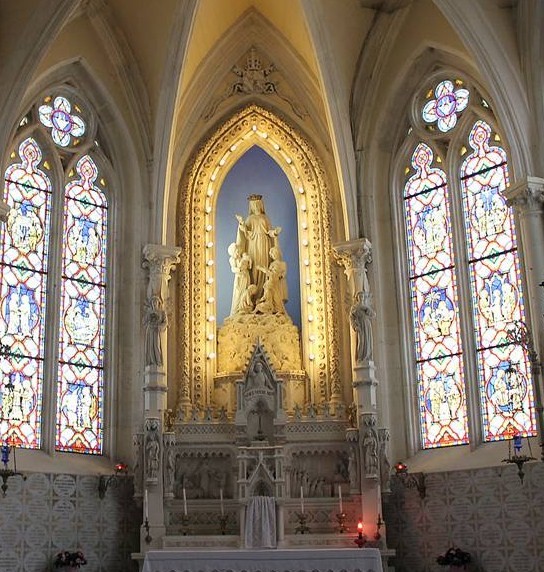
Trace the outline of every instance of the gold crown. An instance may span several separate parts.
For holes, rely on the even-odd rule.
[[[248,198],[249,201],[256,200],[260,200],[262,199],[262,195],[256,194],[251,194],[253,195],[249,195]]]

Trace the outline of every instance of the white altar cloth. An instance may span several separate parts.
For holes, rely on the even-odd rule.
[[[202,551],[165,549],[161,550],[151,550],[146,553],[142,572],[383,572],[380,552],[377,548],[347,549],[316,549],[221,550],[212,550]]]

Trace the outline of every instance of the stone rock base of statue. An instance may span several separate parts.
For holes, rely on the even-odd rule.
[[[244,314],[228,317],[218,332],[217,360],[217,370],[221,373],[241,372],[245,370],[247,363],[258,340],[264,347],[272,365],[277,372],[302,370],[299,330],[286,314]]]

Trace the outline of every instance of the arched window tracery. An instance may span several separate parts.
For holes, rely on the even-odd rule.
[[[103,453],[104,351],[108,232],[107,185],[102,167],[106,162],[95,149],[95,121],[91,111],[72,90],[60,88],[36,103],[21,121],[15,141],[20,141],[10,156],[5,173],[5,200],[10,210],[7,223],[1,230],[0,263],[0,333],[4,351],[1,363],[3,377],[0,383],[0,438],[17,446],[31,449],[46,448],[61,451],[96,454]],[[55,426],[54,442],[47,441]]]
[[[517,322],[525,320],[521,274],[513,215],[501,193],[509,184],[507,155],[493,126],[488,102],[460,78],[447,78],[436,82],[414,106],[419,115],[414,118],[411,134],[411,158],[403,185],[403,202],[408,260],[410,296],[421,444],[424,449],[467,443],[471,440],[494,441],[518,435],[530,436],[536,434],[532,381],[527,355],[508,337],[508,330]],[[470,435],[470,418],[476,418],[482,436]],[[479,399],[471,400],[470,395],[476,393]]]

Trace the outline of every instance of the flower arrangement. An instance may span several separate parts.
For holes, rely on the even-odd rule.
[[[452,547],[447,550],[445,554],[438,556],[436,560],[439,565],[444,566],[458,566],[460,567],[465,566],[471,562],[472,558],[470,553],[464,551],[457,547]]]
[[[79,550],[74,552],[66,551],[62,551],[57,554],[55,558],[54,565],[57,568],[66,567],[79,568],[87,564],[87,560],[86,560],[82,551]]]

